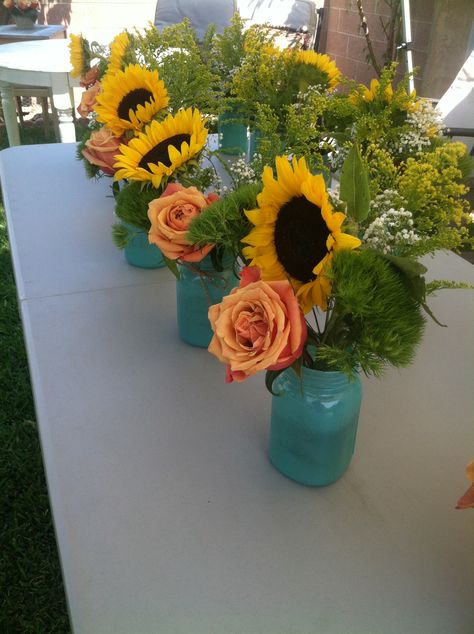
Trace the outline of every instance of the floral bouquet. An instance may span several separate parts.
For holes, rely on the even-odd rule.
[[[151,29],[145,36],[133,36],[125,32],[116,37],[107,53],[96,64],[90,61],[97,50],[90,47],[80,38],[72,41],[71,52],[77,52],[78,64],[85,87],[89,84],[80,106],[83,113],[91,116],[89,133],[79,146],[79,153],[90,176],[100,174],[113,176],[116,214],[120,221],[113,226],[113,236],[116,246],[125,249],[126,260],[133,265],[150,268],[161,264],[144,257],[141,247],[144,235],[148,245],[177,276],[178,322],[182,339],[195,345],[208,345],[211,335],[207,314],[209,305],[217,301],[235,285],[234,257],[210,243],[198,247],[187,239],[188,224],[219,196],[215,190],[218,183],[216,172],[209,160],[207,167],[202,163],[211,156],[206,144],[208,119],[196,106],[185,107],[186,101],[177,101],[161,77],[162,68],[167,67],[154,48],[158,35]],[[184,24],[184,31],[172,31],[185,36],[188,27]]]
[[[411,362],[423,334],[426,314],[433,317],[425,298],[442,288],[458,288],[466,285],[441,280],[425,284],[426,269],[404,246],[406,235],[401,232],[398,246],[390,252],[364,240],[361,228],[371,208],[369,172],[361,156],[358,145],[354,144],[345,159],[342,169],[336,207],[321,174],[311,173],[305,158],[277,156],[274,170],[269,165],[263,172],[263,188],[254,190],[245,202],[239,201],[239,188],[212,204],[191,223],[188,236],[196,244],[211,242],[233,247],[248,266],[243,270],[239,287],[210,308],[209,316],[214,335],[208,350],[226,365],[226,380],[240,382],[264,369],[268,389],[273,393],[270,456],[277,469],[305,484],[327,484],[340,477],[349,464],[353,451],[361,398],[359,373],[380,376],[386,366],[403,367]],[[419,240],[429,246],[433,243],[426,237]]]
[[[5,8],[11,11],[12,15],[17,16],[22,16],[29,17],[34,23],[38,17],[40,4],[39,0],[4,0],[3,4]]]
[[[246,121],[252,131],[250,155],[260,155],[261,170],[264,164],[272,162],[277,154],[289,147],[289,113],[297,106],[301,94],[316,92],[327,97],[333,92],[340,80],[341,74],[335,63],[328,55],[292,48],[281,50],[276,47],[271,36],[265,26],[253,26],[245,33],[244,54],[241,63],[232,76],[231,87],[231,99],[238,103]],[[316,112],[313,112],[312,124],[316,123]]]
[[[155,30],[150,30],[147,35],[130,34],[125,31],[116,36],[108,49],[89,42],[80,36],[71,36],[71,61],[74,69],[73,74],[81,76],[81,83],[85,89],[78,112],[90,120],[88,129],[78,148],[78,155],[83,161],[89,177],[110,176],[114,179],[113,190],[116,200],[116,212],[122,222],[115,225],[113,233],[116,244],[122,249],[140,231],[149,231],[148,203],[164,194],[168,182],[181,181],[204,189],[210,187],[213,181],[213,170],[209,167],[203,169],[200,165],[207,137],[206,119],[197,108],[185,108],[173,98],[160,75],[162,68],[155,52],[144,56],[145,45],[155,38]]]
[[[221,306],[212,306],[210,313],[215,335],[210,349],[228,364],[227,378],[240,381],[260,370],[270,370],[267,383],[270,388],[277,372],[293,364],[297,371],[302,365],[324,371],[342,371],[353,377],[360,369],[368,374],[380,375],[385,365],[403,366],[410,362],[424,327],[422,311],[427,290],[421,275],[427,270],[412,259],[386,255],[368,247],[354,234],[355,217],[333,209],[322,175],[311,173],[305,160],[282,156],[276,158],[276,173],[268,166],[263,173],[263,190],[253,189],[254,205],[243,209],[238,201],[230,212],[230,206],[242,192],[237,190],[211,205],[190,224],[189,238],[198,244],[211,239],[230,248],[238,246],[233,231],[241,232],[239,254],[249,266],[242,278],[241,287],[223,300]],[[291,322],[280,321],[281,331],[276,326],[273,316],[267,319],[261,306],[255,309],[262,319],[253,319],[253,309],[247,308],[246,325],[259,323],[257,329],[248,331],[241,341],[246,341],[248,357],[238,344],[242,324],[240,312],[228,308],[241,301],[245,307],[247,293],[255,287],[266,293],[269,288],[287,298],[285,312],[294,315],[299,312],[298,319]],[[220,330],[229,315],[239,321],[239,328],[235,325],[235,339],[229,349],[229,329]],[[267,354],[277,339],[286,360]],[[312,317],[300,328],[303,317],[308,314]],[[245,220],[237,221],[239,212],[245,214]],[[254,343],[261,346],[256,354]]]

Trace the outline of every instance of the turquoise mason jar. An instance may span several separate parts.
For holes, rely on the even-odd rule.
[[[239,117],[241,116],[237,110],[234,111],[230,110],[218,116],[218,145],[222,153],[232,155],[247,154],[248,144],[247,131],[247,127],[238,121]]]
[[[239,281],[234,272],[233,265],[234,259],[230,258],[223,260],[224,270],[220,272],[214,270],[210,254],[200,262],[189,264],[178,264],[180,278],[176,281],[177,315],[178,327],[180,338],[187,343],[199,347],[207,348],[212,338],[213,334],[208,317],[208,310],[211,305],[219,303],[232,289],[238,285]]]
[[[155,245],[149,243],[147,233],[143,230],[123,221],[122,224],[129,232],[130,237],[124,249],[125,260],[132,266],[149,269],[165,267],[165,263],[160,249]]]
[[[272,406],[269,448],[269,456],[273,466],[286,476],[302,484],[313,486],[323,486],[333,483],[341,477],[349,465],[354,451],[362,393],[360,380],[358,376],[351,380],[342,372],[324,372],[303,367],[300,380],[291,368],[286,370],[274,381],[273,390],[278,396],[272,396]]]

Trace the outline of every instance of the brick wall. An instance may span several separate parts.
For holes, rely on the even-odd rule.
[[[359,82],[367,85],[377,75],[372,65],[366,61],[367,56],[366,41],[361,28],[357,5],[355,0],[325,0],[320,51],[325,52],[335,59],[338,66],[344,74],[355,79]],[[418,91],[423,78],[423,70],[426,64],[428,47],[433,14],[434,0],[412,0],[411,7],[411,22],[413,46],[413,64],[420,67],[415,84]],[[381,23],[381,19],[386,22],[391,11],[385,0],[364,0],[362,5],[366,16],[375,55],[379,64],[383,65],[383,54],[386,48],[386,39]],[[402,53],[400,61],[400,67],[404,73],[406,69]]]

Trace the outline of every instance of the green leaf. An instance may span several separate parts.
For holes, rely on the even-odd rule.
[[[422,302],[421,305],[426,312],[433,320],[436,324],[442,327],[447,327],[447,325],[442,323],[438,321],[427,304],[424,302]]]
[[[180,278],[180,274],[177,263],[176,261],[167,257],[162,253],[162,255],[166,265],[176,278],[178,281]]]
[[[357,222],[364,220],[367,216],[369,211],[370,196],[368,172],[362,160],[358,145],[354,144],[350,150],[342,166],[340,184],[340,198],[347,203],[348,216]]]
[[[115,199],[116,199],[120,192],[120,185],[118,181],[113,181],[111,187],[114,198]]]
[[[418,262],[407,257],[385,255],[384,253],[383,257],[398,269],[399,272],[404,276],[413,297],[422,306],[425,311],[433,320],[437,324],[442,327],[447,326],[438,321],[426,303],[426,281],[422,274],[427,273],[427,268]]]
[[[408,277],[412,277],[419,276],[427,272],[427,268],[423,265],[415,260],[407,257],[388,255],[384,254],[385,259],[389,261],[393,264]]]
[[[421,304],[425,301],[426,293],[426,289],[425,278],[421,275],[427,272],[427,268],[418,262],[407,257],[394,256],[382,254],[382,257],[393,265],[397,269],[399,273],[403,275],[407,283],[413,297],[417,301]]]
[[[279,394],[274,392],[273,391],[272,389],[274,381],[283,371],[287,369],[288,368],[282,368],[284,369],[276,370],[266,370],[265,384],[270,393],[275,396],[279,396]]]

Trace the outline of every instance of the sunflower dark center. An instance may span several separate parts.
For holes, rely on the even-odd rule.
[[[189,143],[191,138],[189,134],[178,134],[170,137],[159,143],[143,156],[139,163],[139,168],[148,169],[148,163],[157,164],[161,162],[168,168],[171,164],[168,151],[168,146],[174,146],[179,151],[183,142]]]
[[[280,208],[274,231],[274,241],[278,259],[288,273],[294,278],[304,283],[311,281],[316,277],[313,272],[314,267],[322,260],[327,253],[326,241],[330,233],[321,213],[321,209],[304,197],[294,197]]]
[[[147,102],[151,102],[153,98],[153,94],[149,90],[142,88],[137,88],[127,93],[122,99],[117,109],[117,111],[119,118],[129,121],[130,119],[129,112],[131,108],[135,112],[139,105],[143,105]]]

